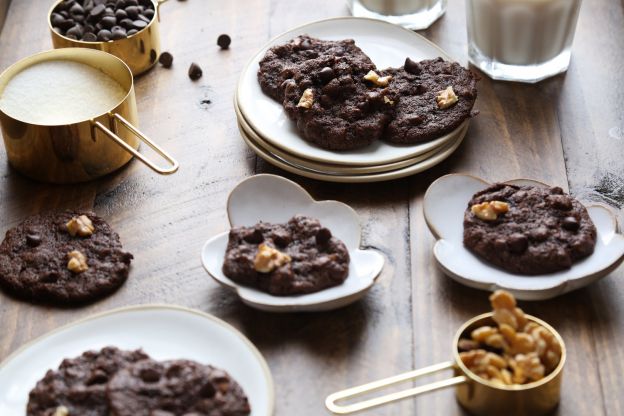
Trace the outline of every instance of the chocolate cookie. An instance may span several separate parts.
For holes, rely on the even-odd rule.
[[[383,136],[384,141],[399,144],[411,144],[435,139],[454,130],[466,119],[470,116],[477,94],[476,84],[477,80],[474,74],[457,63],[445,61],[441,58],[416,62],[407,58],[404,66],[397,69],[393,68],[381,71],[381,75],[392,76],[389,87],[390,92],[395,97],[393,118],[388,125]]]
[[[223,266],[223,273],[231,279],[242,284],[256,287],[273,295],[294,295],[315,292],[340,284],[348,277],[349,263],[349,253],[343,242],[332,236],[330,230],[321,226],[318,220],[302,216],[295,216],[285,224],[260,223],[250,227],[238,227],[231,229]]]
[[[284,98],[284,81],[291,79],[301,73],[300,64],[309,60],[321,57],[347,57],[357,67],[373,69],[374,65],[368,56],[358,48],[353,40],[330,41],[313,38],[307,35],[301,35],[287,43],[270,48],[259,63],[258,79],[262,89],[266,94],[281,103]]]
[[[284,108],[288,116],[297,123],[297,127],[303,138],[323,148],[334,150],[346,150],[364,147],[381,138],[384,128],[390,120],[393,98],[388,95],[389,91],[385,86],[366,81],[367,74],[376,75],[371,66],[363,68],[354,64],[350,57],[323,56],[300,64],[298,73],[290,79],[284,82]]]
[[[186,415],[209,416],[242,416],[250,414],[251,410],[247,397],[240,386],[224,371],[211,366],[185,360],[159,362],[152,360],[144,360],[119,371],[109,383],[108,392],[112,416],[167,416]]]
[[[113,347],[107,347],[98,352],[89,351],[76,358],[63,360],[57,370],[49,370],[30,393],[26,412],[27,416],[53,416],[59,408],[65,408],[69,416],[77,415],[84,416],[109,416],[109,407],[106,393],[107,383],[120,368],[139,361],[150,358],[141,351],[123,351]]]
[[[570,268],[573,263],[593,253],[596,240],[596,229],[585,208],[580,202],[566,194],[558,187],[541,187],[494,184],[474,195],[468,204],[464,217],[464,245],[477,255],[497,266],[516,274],[534,275],[554,272]]]
[[[133,256],[123,250],[118,236],[103,219],[90,212],[82,213],[65,212],[37,215],[29,218],[19,225],[9,230],[0,246],[0,287],[14,295],[32,301],[62,305],[82,303],[99,299],[117,290],[125,281],[128,275],[130,263]]]

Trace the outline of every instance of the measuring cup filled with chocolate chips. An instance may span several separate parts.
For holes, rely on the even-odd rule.
[[[138,116],[132,74],[127,65],[117,57],[101,51],[79,48],[63,48],[40,53],[26,58],[14,64],[0,75],[0,125],[9,162],[15,169],[28,176],[41,181],[57,183],[70,183],[91,180],[111,172],[126,164],[134,156],[159,174],[172,174],[178,169],[178,163],[171,156],[138,130]],[[169,166],[161,168],[137,151],[141,140],[168,162]]]
[[[167,0],[57,0],[48,13],[48,23],[51,33],[54,48],[79,47],[102,50],[120,58],[128,65],[134,75],[138,75],[148,70],[156,64],[161,51],[160,42],[159,25],[160,19],[159,6]]]
[[[495,311],[477,316],[463,324],[455,335],[453,343],[453,360],[351,388],[329,395],[326,400],[326,407],[335,414],[349,414],[447,387],[456,386],[456,397],[460,405],[472,414],[481,416],[546,415],[559,404],[562,373],[566,358],[566,351],[562,338],[551,326],[539,319],[525,314],[517,305],[512,295],[500,289],[489,297]],[[357,402],[352,401],[356,397],[451,368],[455,375],[450,378]],[[338,401],[350,401],[346,404],[337,404]]]

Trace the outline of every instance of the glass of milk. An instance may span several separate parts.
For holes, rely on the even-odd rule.
[[[349,0],[349,5],[353,16],[374,18],[387,21],[391,23],[398,24],[410,29],[415,30],[426,29],[441,16],[446,12],[447,0]]]
[[[467,20],[469,59],[477,67],[494,79],[534,83],[567,70],[570,60],[572,43],[582,0],[466,0],[466,16]]]

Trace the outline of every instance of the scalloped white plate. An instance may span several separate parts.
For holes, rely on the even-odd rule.
[[[0,364],[0,416],[24,416],[29,392],[44,375],[48,369],[56,369],[64,358],[77,356],[90,349],[99,349],[110,345],[125,349],[141,348],[152,357],[159,360],[176,359],[189,359],[223,368],[242,386],[250,401],[253,416],[271,416],[274,411],[274,389],[271,373],[263,357],[253,344],[238,331],[224,321],[200,311],[169,305],[141,305],[117,309],[94,315],[54,330],[24,345]]]
[[[375,19],[348,17],[339,17],[309,23],[284,33],[271,40],[252,58],[242,71],[237,88],[236,97],[240,111],[252,129],[273,145],[299,157],[324,163],[364,166],[386,164],[417,156],[451,141],[464,126],[468,124],[468,120],[453,132],[431,141],[413,145],[395,145],[378,140],[365,148],[347,151],[334,151],[323,149],[308,142],[301,138],[294,124],[287,117],[283,110],[282,105],[262,92],[257,77],[259,62],[270,47],[287,42],[300,34],[306,34],[323,39],[332,39],[336,40],[352,38],[379,68],[402,66],[407,57],[418,60],[442,57],[446,60],[453,60],[443,50],[420,35],[405,28]]]
[[[204,246],[201,253],[202,263],[207,272],[220,284],[235,291],[244,303],[261,310],[276,312],[311,311],[322,311],[342,307],[358,300],[372,287],[384,264],[384,256],[373,250],[360,250],[360,226],[356,212],[348,206],[338,201],[316,201],[299,185],[287,179],[275,175],[261,174],[243,180],[232,191],[228,199],[227,208],[230,226],[251,226],[261,221],[275,223],[286,222],[294,215],[301,214],[316,218],[347,246],[351,258],[348,277],[343,284],[314,293],[295,296],[274,296],[251,287],[240,285],[226,277],[222,272],[222,266],[228,239],[228,231],[210,239]]]
[[[479,178],[462,174],[452,174],[441,177],[432,183],[425,194],[424,203],[424,214],[427,225],[437,240],[434,246],[434,256],[438,264],[446,274],[455,280],[470,287],[491,291],[502,289],[512,292],[516,298],[523,300],[546,300],[585,286],[609,274],[619,266],[624,259],[624,237],[617,232],[617,221],[611,210],[599,205],[588,205],[587,210],[597,229],[597,240],[594,253],[588,257],[574,264],[570,269],[554,273],[534,276],[525,276],[513,274],[485,262],[466,249],[463,244],[463,216],[468,202],[475,193],[487,187],[489,183]],[[525,179],[515,179],[506,183],[539,186],[546,186],[541,182]]]

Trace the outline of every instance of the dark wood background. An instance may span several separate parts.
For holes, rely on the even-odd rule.
[[[427,173],[387,183],[366,185],[330,184],[296,177],[267,165],[246,148],[238,133],[232,100],[239,72],[250,57],[271,37],[302,23],[349,13],[341,0],[247,0],[225,1],[191,0],[184,2],[171,1],[163,6],[162,33],[163,47],[176,57],[172,70],[156,68],[135,82],[142,129],[174,154],[182,164],[177,175],[159,177],[137,162],[106,178],[85,185],[53,186],[31,182],[9,168],[3,147],[0,151],[0,233],[36,212],[64,208],[93,208],[118,230],[127,249],[136,255],[130,279],[117,294],[88,307],[72,310],[43,308],[12,300],[0,294],[0,360],[28,341],[54,328],[93,313],[127,305],[158,302],[178,304],[206,311],[236,326],[256,344],[269,362],[277,387],[277,415],[325,415],[324,396],[339,389],[450,359],[452,334],[463,321],[488,309],[487,293],[463,287],[441,274],[432,260],[433,239],[422,218],[422,196],[433,179],[450,172],[468,172],[493,181],[521,177],[534,178],[566,188],[581,199],[607,202],[624,219],[624,1],[598,0],[584,1],[574,44],[572,63],[567,73],[534,86],[481,80],[476,107],[482,112],[471,124],[466,140],[450,159]],[[235,296],[212,281],[201,268],[199,253],[204,240],[226,229],[225,196],[240,179],[262,172],[278,173],[299,182],[318,199],[336,199],[352,205],[360,215],[364,231],[364,244],[384,252],[388,263],[374,288],[361,302],[334,312],[283,315],[258,312],[242,305]],[[520,304],[525,310],[548,321],[562,333],[569,351],[559,415],[623,415],[624,407],[624,267],[596,284],[554,300]],[[0,70],[27,55],[52,47],[45,21],[51,0],[21,0],[12,2],[0,40]],[[435,42],[462,63],[467,63],[464,1],[450,0],[446,15],[422,34]],[[449,389],[368,412],[372,415],[448,415],[463,414]],[[187,78],[187,68],[193,60],[204,68],[204,78],[194,83]],[[225,32],[234,38],[229,51],[216,48],[216,37]]]

